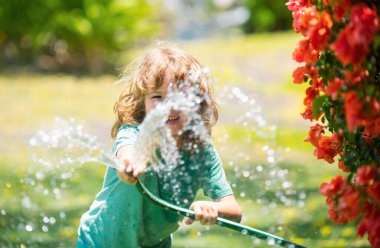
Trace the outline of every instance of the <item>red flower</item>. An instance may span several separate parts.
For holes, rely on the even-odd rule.
[[[336,56],[340,61],[343,65],[354,64],[358,64],[362,62],[366,57],[368,52],[368,48],[367,44],[355,40],[357,35],[354,30],[353,26],[347,25],[339,34],[335,42],[331,45],[331,49],[335,52]]]
[[[342,215],[338,212],[336,208],[329,208],[328,213],[329,218],[336,224],[343,224],[347,223],[347,219]]]
[[[310,6],[308,7],[304,7],[299,9],[299,10],[292,13],[293,17],[293,26],[294,30],[298,33],[301,33],[304,37],[308,37],[309,33],[318,22],[319,16],[319,14],[315,6]]]
[[[348,126],[349,131],[353,131],[357,126],[362,124],[363,114],[363,112],[362,114],[364,104],[357,95],[355,91],[348,91],[344,96],[344,109],[346,116],[347,128]]]
[[[298,44],[297,48],[294,50],[293,55],[292,54],[294,60],[301,63],[302,62],[306,62],[306,64],[314,64],[318,59],[318,51],[312,48],[310,41],[307,39],[304,40],[301,40]]]
[[[351,83],[349,84],[352,85],[356,85],[360,83],[365,79],[369,77],[369,73],[368,70],[365,70],[361,68],[355,68],[355,69],[352,73],[350,70],[346,70],[345,73],[346,79],[347,77],[347,82]]]
[[[319,90],[314,89],[313,87],[310,87],[306,89],[306,96],[304,99],[304,104],[306,107],[305,112],[301,114],[305,120],[306,119],[307,119],[311,121],[315,118],[313,115],[313,111],[312,107],[314,99],[319,95]],[[316,117],[317,120],[320,117]]]
[[[344,1],[339,1],[333,8],[333,17],[335,21],[339,22],[343,22],[346,16],[348,8],[350,7],[350,1],[348,0],[342,0]]]
[[[365,128],[363,133],[369,138],[369,139],[373,137],[373,138],[376,137],[380,136],[380,117],[376,117],[378,118],[373,118],[365,120]]]
[[[374,165],[370,166],[363,166],[358,169],[357,172],[355,179],[355,181],[356,185],[363,186],[367,186],[373,184],[373,182],[375,178],[376,173],[376,169]]]
[[[347,167],[345,165],[343,161],[339,161],[338,166],[342,171],[346,172],[350,172],[350,169]]]
[[[377,99],[374,99],[370,100],[370,116],[373,117],[379,117],[380,115],[380,103]]]
[[[311,3],[315,0],[289,0],[285,5],[287,6],[290,11],[297,11],[301,8],[303,7],[307,7],[311,5]]]
[[[323,159],[329,163],[333,163],[334,161],[334,157],[339,154],[341,143],[337,134],[333,133],[331,137],[326,137],[324,136],[320,138],[318,142],[318,146],[314,151],[314,155],[319,159]]]
[[[361,208],[359,202],[359,201],[361,197],[360,193],[355,190],[350,184],[347,188],[346,192],[339,198],[338,205],[338,209],[339,209],[346,220],[351,221],[356,220],[359,216],[361,212]]]
[[[344,83],[342,79],[338,78],[335,78],[331,81],[329,81],[327,87],[325,87],[324,92],[326,95],[330,95],[333,100],[336,100]]]
[[[314,119],[313,115],[313,111],[311,106],[307,106],[304,112],[302,114],[301,112],[301,117],[302,115],[303,119],[312,121]]]
[[[360,194],[341,176],[339,176],[333,179],[332,179],[330,183],[323,183],[320,188],[320,192],[327,197],[326,200],[326,204],[329,208],[328,214],[330,218],[336,223],[345,223],[349,221],[357,219],[361,211],[361,207],[359,203],[360,198]]]
[[[318,20],[315,24],[309,31],[309,35],[313,48],[320,51],[325,49],[328,45],[328,41],[331,35],[331,29],[333,24],[330,15],[326,12],[325,12],[318,16]]]
[[[306,73],[306,69],[305,66],[301,66],[299,67],[298,67],[294,70],[292,75],[293,77],[293,82],[297,84],[300,84],[304,82],[304,78]]]
[[[380,182],[375,182],[367,188],[367,192],[368,194],[371,198],[375,204],[377,204],[378,207],[380,207]]]
[[[337,57],[343,65],[354,64],[359,64],[365,59],[367,55],[369,50],[368,46],[373,42],[376,32],[379,26],[379,22],[376,13],[376,11],[371,9],[364,4],[358,4],[353,7],[351,13],[351,21],[339,34],[335,42],[331,45],[331,49],[335,52]]]
[[[303,141],[308,142],[309,142],[315,146],[316,147],[318,147],[319,143],[318,144],[320,137],[321,139],[323,132],[324,134],[324,127],[322,125],[318,124],[317,124],[314,126],[310,127],[309,133],[308,134],[308,138]]]
[[[320,187],[320,191],[324,196],[329,197],[334,197],[334,196],[343,194],[343,193],[348,185],[349,185],[345,179],[341,176],[336,176],[338,177],[333,178],[330,183],[322,183]]]
[[[364,208],[364,210],[365,214],[360,223],[357,230],[357,235],[361,237],[363,237],[367,232],[368,234],[368,239],[372,247],[379,248],[380,246],[380,210],[374,206],[373,205],[367,204]]]
[[[306,97],[304,98],[304,102],[302,103],[307,106],[312,105],[312,104],[314,100],[319,94],[319,90],[317,90],[312,87],[308,87],[306,90]]]
[[[310,39],[312,47],[317,50],[323,50],[327,47],[329,39],[331,35],[331,29],[333,24],[329,12],[318,13],[316,6],[309,6],[307,7],[298,8],[298,9],[292,13],[293,17],[293,27],[296,32],[301,33],[304,37],[308,37]]]
[[[356,34],[360,37],[354,37],[356,38],[360,41],[364,43],[368,44],[372,43],[375,34],[379,27],[379,22],[376,11],[370,8],[366,5],[361,3],[352,7],[351,14],[351,22],[355,29],[358,33]]]

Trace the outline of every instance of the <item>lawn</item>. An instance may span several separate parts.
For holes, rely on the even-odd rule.
[[[339,172],[336,165],[331,165],[315,159],[311,145],[303,141],[311,124],[301,118],[304,87],[291,84],[291,73],[296,64],[291,61],[291,53],[300,37],[289,33],[278,33],[226,39],[194,41],[180,44],[211,69],[214,80],[215,92],[220,99],[221,113],[220,120],[213,131],[214,141],[222,157],[228,179],[244,212],[242,223],[302,244],[309,247],[368,247],[368,241],[356,238],[354,225],[337,226],[327,219],[327,209],[318,189],[320,184],[329,180]],[[117,76],[107,75],[94,77],[59,74],[43,74],[19,71],[8,71],[0,75],[0,184],[0,247],[73,247],[76,240],[76,232],[81,214],[88,208],[101,186],[105,167],[95,163],[60,170],[47,170],[31,160],[32,149],[29,144],[30,138],[41,129],[53,125],[55,117],[72,118],[83,124],[86,131],[97,136],[101,144],[111,145],[110,132],[114,119],[112,110],[120,85],[112,84],[117,80]],[[174,247],[268,247],[266,243],[240,233],[216,226],[203,226],[195,224],[191,226],[182,226],[174,236]],[[252,101],[248,104],[228,96],[239,90]],[[248,111],[255,117],[261,118],[249,118]]]

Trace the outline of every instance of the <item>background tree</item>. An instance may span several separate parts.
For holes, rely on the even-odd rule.
[[[33,1],[23,0],[3,1],[0,7],[0,56],[2,64],[31,64],[36,67],[50,70],[61,69],[72,69],[96,72],[103,71],[113,67],[116,57],[121,50],[130,47],[134,42],[150,36],[159,28],[155,19],[159,15],[151,15],[156,7],[148,0],[131,0],[127,1],[113,0],[103,0],[99,1],[87,0],[68,0],[64,1],[56,0],[39,0]]]
[[[282,3],[286,4],[284,0],[278,1],[256,0],[244,0],[242,5],[247,8],[250,13],[250,17],[249,18],[242,27],[245,32],[248,33],[269,31],[288,30],[291,28],[292,18],[291,14],[283,7]]]

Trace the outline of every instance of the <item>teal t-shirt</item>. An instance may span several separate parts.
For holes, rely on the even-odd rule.
[[[113,167],[108,167],[105,176],[102,188],[88,211],[82,215],[78,232],[78,238],[77,247],[153,247],[161,241],[167,238],[179,227],[182,217],[177,214],[168,211],[156,205],[143,197],[138,191],[135,185],[128,184],[120,180],[117,175],[117,171]],[[184,207],[189,207],[193,201],[198,190],[202,188],[205,194],[213,199],[217,199],[232,194],[231,188],[227,182],[220,158],[213,145],[210,144],[203,148],[199,149],[197,153],[191,154],[183,151],[182,156],[183,163],[178,166],[168,175],[150,169],[139,177],[149,190],[165,200]],[[118,131],[113,148],[115,155],[121,147],[127,145],[134,145],[138,135],[138,126],[122,125]]]

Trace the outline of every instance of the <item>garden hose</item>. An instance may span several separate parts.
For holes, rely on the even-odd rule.
[[[265,240],[270,244],[274,245],[275,244],[279,245],[283,247],[292,248],[305,248],[307,247],[292,242],[281,238],[277,236],[264,232],[257,229],[234,222],[217,216],[216,224],[220,226],[228,228],[239,232],[245,235],[249,235],[260,239]],[[145,185],[143,184],[139,178],[137,178],[136,186],[140,193],[157,205],[171,211],[181,215],[195,219],[194,211],[189,209],[183,208],[163,200],[155,195],[147,189]]]

